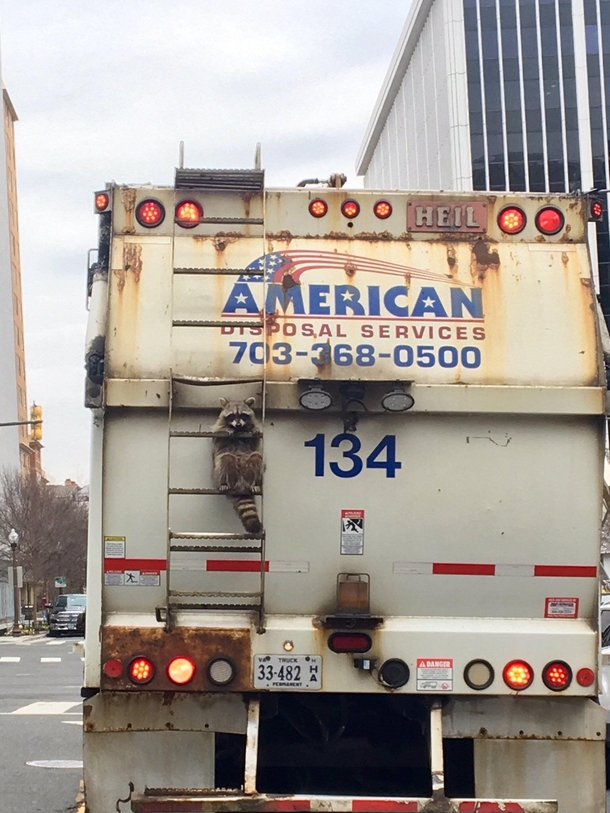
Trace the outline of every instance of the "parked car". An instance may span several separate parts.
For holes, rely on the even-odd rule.
[[[82,631],[83,624],[81,618],[84,614],[86,609],[86,594],[64,594],[57,597],[51,609],[49,619],[49,636],[53,637],[58,636],[64,633],[78,633]]]

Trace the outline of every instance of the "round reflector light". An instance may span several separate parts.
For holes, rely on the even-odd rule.
[[[381,219],[387,219],[392,213],[392,207],[390,203],[384,200],[382,200],[375,203],[373,209],[375,216]]]
[[[562,691],[569,687],[572,681],[572,671],[569,665],[562,661],[556,661],[550,663],[545,666],[542,672],[542,678],[546,687],[553,691]]]
[[[228,658],[218,657],[209,662],[207,669],[207,674],[210,681],[217,686],[223,686],[228,684],[234,679],[236,672],[235,665]]]
[[[481,659],[477,659],[468,663],[464,671],[464,680],[470,688],[477,690],[483,690],[487,688],[493,683],[495,675],[493,668],[487,661]]]
[[[326,201],[319,199],[315,199],[310,203],[309,207],[309,211],[311,215],[317,218],[320,218],[326,215],[328,208]]]
[[[183,201],[177,205],[175,211],[175,220],[182,228],[194,228],[203,217],[203,211],[201,206],[195,201]]]
[[[403,686],[408,682],[410,675],[410,671],[408,665],[400,659],[389,659],[383,663],[379,670],[379,678],[382,683],[392,688],[399,688]]]
[[[174,683],[181,685],[188,683],[193,679],[196,669],[195,664],[189,657],[177,657],[171,660],[167,668],[167,674],[170,680]]]
[[[118,678],[122,675],[123,671],[123,667],[122,662],[118,659],[108,659],[103,665],[103,672],[106,677],[114,679]]]
[[[577,683],[581,686],[588,687],[594,684],[595,678],[595,673],[589,668],[582,668],[577,671],[576,677]]]
[[[136,684],[145,684],[151,681],[154,676],[155,670],[153,663],[147,657],[137,657],[132,660],[129,665],[128,674],[131,681]]]
[[[564,227],[564,216],[559,210],[553,207],[546,207],[538,212],[535,221],[538,230],[544,234],[553,235],[558,233]]]
[[[95,207],[98,212],[102,212],[107,209],[110,200],[109,195],[105,192],[98,192],[95,197]]]
[[[347,633],[339,632],[333,634],[329,637],[328,644],[329,648],[334,652],[341,653],[345,652],[350,653],[364,653],[369,651],[372,645],[372,641],[369,635],[362,633]]]
[[[534,675],[531,667],[525,661],[515,660],[508,663],[503,670],[503,678],[507,686],[512,689],[519,691],[527,688],[532,684]]]
[[[342,213],[346,218],[351,219],[357,217],[360,211],[360,205],[356,201],[348,200],[342,203],[341,209]]]
[[[164,207],[158,201],[151,199],[140,202],[136,209],[136,218],[139,224],[145,227],[151,228],[159,225],[163,222],[165,215]]]
[[[498,217],[498,225],[503,232],[509,234],[516,234],[521,232],[524,228],[526,224],[526,217],[524,212],[519,208],[515,206],[510,206],[502,210]]]

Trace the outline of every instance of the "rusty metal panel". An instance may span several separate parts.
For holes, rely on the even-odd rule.
[[[248,690],[251,684],[251,632],[247,629],[237,629],[193,628],[183,627],[167,632],[164,628],[122,627],[105,625],[102,629],[102,662],[112,659],[119,659],[123,665],[123,672],[120,677],[110,678],[102,674],[101,689],[140,692],[147,687],[134,685],[127,676],[128,664],[137,656],[149,658],[155,666],[154,689],[158,691],[173,692],[221,692],[226,691],[237,692]],[[196,663],[196,672],[192,681],[179,687],[168,678],[166,670],[171,660],[179,656],[188,656]],[[235,667],[235,678],[227,688],[216,685],[207,677],[207,665],[217,657],[222,657],[232,662]]]

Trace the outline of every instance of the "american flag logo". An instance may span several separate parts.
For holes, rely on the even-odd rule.
[[[256,259],[247,266],[246,271],[260,271],[260,274],[244,274],[238,278],[238,282],[256,282],[281,283],[285,276],[290,275],[293,281],[298,284],[301,276],[306,272],[312,270],[324,270],[335,271],[350,276],[360,272],[372,273],[405,279],[405,277],[418,278],[429,281],[449,283],[458,286],[462,284],[448,275],[362,256],[339,254],[334,252],[296,249],[266,254]]]

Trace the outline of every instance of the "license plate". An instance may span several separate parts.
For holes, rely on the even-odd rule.
[[[321,656],[257,655],[254,659],[254,687],[261,689],[281,689],[318,690],[322,688],[322,660]]]

